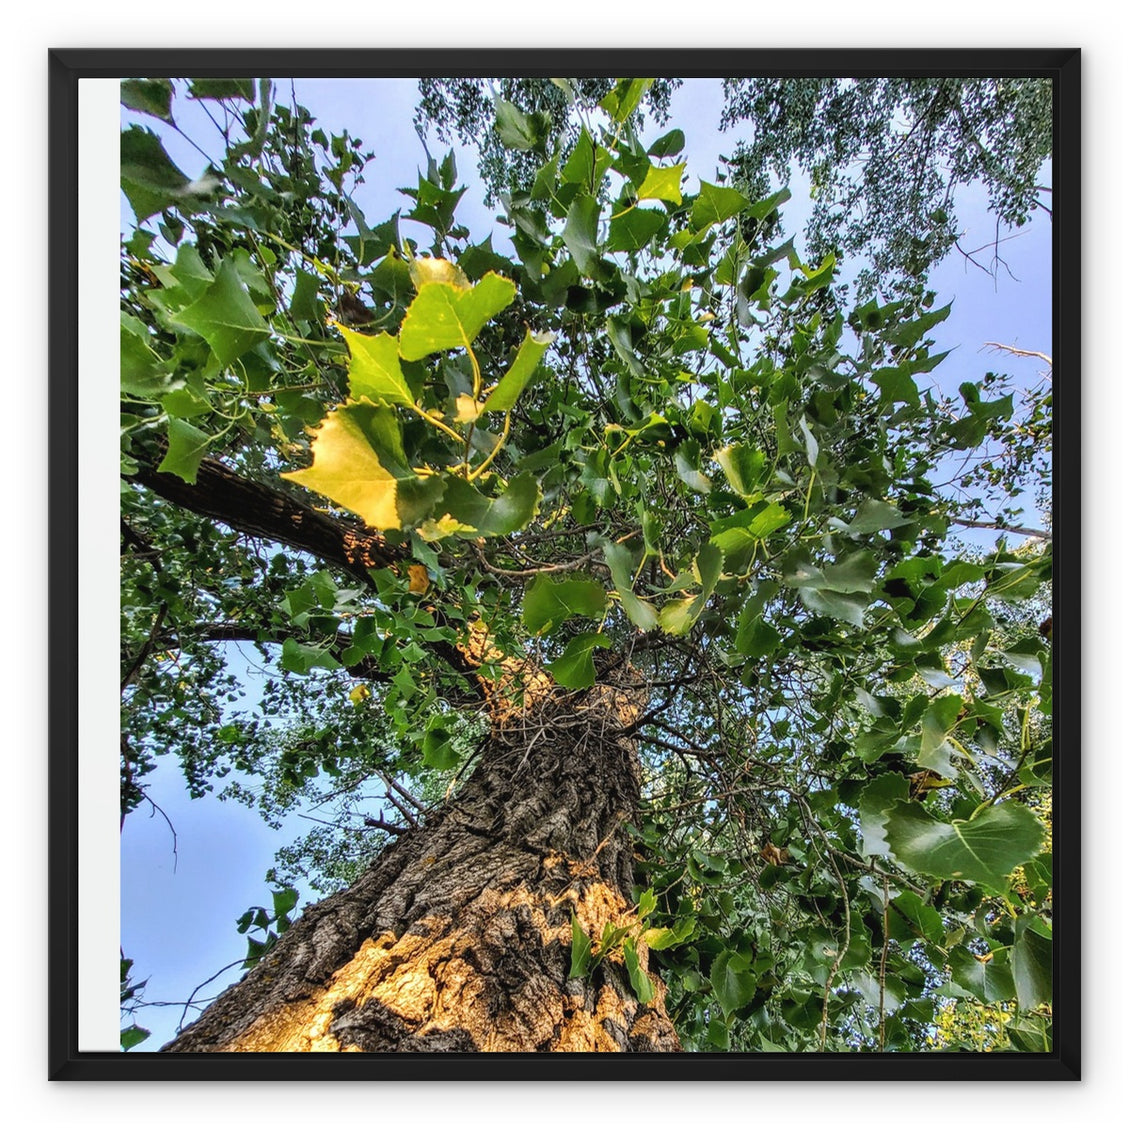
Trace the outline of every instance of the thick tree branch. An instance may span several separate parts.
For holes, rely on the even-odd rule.
[[[132,479],[166,500],[192,512],[222,522],[234,531],[274,541],[312,555],[328,565],[336,565],[372,589],[373,583],[369,570],[396,566],[406,558],[403,550],[388,544],[379,532],[358,522],[351,522],[325,514],[279,490],[244,477],[217,460],[203,459],[194,486],[173,475],[162,473],[143,463]],[[454,645],[438,641],[430,647],[458,672],[469,675],[477,670]],[[441,623],[442,615],[437,609],[436,617]]]
[[[388,545],[380,533],[366,526],[331,517],[275,488],[244,478],[219,461],[206,458],[201,462],[195,486],[143,464],[132,479],[165,499],[192,512],[217,520],[238,532],[269,539],[313,555],[328,564],[336,565],[371,586],[368,569],[391,567],[403,558],[403,551]]]

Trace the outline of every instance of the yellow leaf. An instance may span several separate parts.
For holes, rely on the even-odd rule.
[[[370,696],[371,692],[368,686],[363,684],[358,684],[352,688],[349,694],[349,698],[354,705],[358,706]]]
[[[285,473],[281,477],[321,494],[361,517],[374,530],[399,529],[405,524],[415,525],[428,515],[444,489],[441,476],[419,476],[406,464],[394,408],[351,402],[334,409],[315,431],[311,448],[314,462],[308,469]]]
[[[440,282],[450,284],[465,290],[471,288],[471,283],[463,271],[455,264],[441,258],[421,257],[411,261],[409,268],[411,279],[417,290],[427,282]]]
[[[409,580],[409,592],[417,594],[425,594],[431,585],[426,567],[418,563],[413,563],[408,566]]]
[[[419,526],[416,531],[421,538],[428,541],[439,541],[449,536],[462,532],[475,533],[474,527],[458,521],[449,514],[445,514],[437,519],[428,519]]]
[[[367,438],[352,416],[339,409],[327,416],[316,432],[312,446],[313,464],[305,470],[283,473],[281,477],[324,495],[363,518],[366,523],[376,529],[400,529],[400,520],[396,505],[396,477],[382,465]]]
[[[470,395],[460,394],[456,400],[456,422],[462,424],[474,422],[478,419],[482,408]]]

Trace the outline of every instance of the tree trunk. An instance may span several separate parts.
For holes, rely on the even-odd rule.
[[[525,694],[523,707],[514,708],[496,683],[492,697],[493,724],[478,765],[460,792],[423,825],[402,835],[352,887],[310,908],[263,960],[166,1047],[165,1051],[569,1051],[680,1051],[680,1044],[664,1006],[664,986],[653,976],[654,998],[643,1006],[630,986],[621,946],[611,948],[586,978],[570,978],[573,913],[589,937],[599,939],[605,926],[632,924],[632,844],[623,827],[638,807],[640,776],[634,745],[625,732],[641,710],[635,672],[623,664],[589,691],[565,694],[541,673],[508,682]],[[638,941],[640,966],[647,968],[647,946]]]

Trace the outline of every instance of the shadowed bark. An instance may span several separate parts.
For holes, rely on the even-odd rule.
[[[244,477],[217,460],[202,459],[193,485],[175,475],[161,472],[143,463],[129,480],[143,485],[163,498],[194,513],[218,520],[237,531],[272,540],[312,554],[328,564],[336,565],[369,584],[368,569],[393,566],[404,557],[402,550],[393,547],[376,531],[358,522],[347,522],[318,511],[286,493]]]
[[[643,707],[637,691],[619,687],[638,681],[625,664],[589,691],[567,694],[539,673],[508,672],[507,686],[524,696],[519,705],[497,692],[491,696],[494,727],[464,788],[423,825],[400,837],[352,887],[308,909],[257,967],[219,997],[166,1051],[679,1051],[681,1046],[664,1008],[664,987],[654,978],[654,1000],[643,1006],[634,996],[620,950],[610,952],[587,978],[569,979],[573,912],[589,937],[600,937],[605,924],[632,923],[632,843],[623,828],[638,804],[640,779],[634,744],[624,733]],[[647,947],[639,942],[640,965],[647,967]]]

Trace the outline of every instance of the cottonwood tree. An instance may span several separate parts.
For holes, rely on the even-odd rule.
[[[724,80],[724,103],[719,124],[732,148],[724,163],[731,183],[753,198],[762,198],[802,174],[810,184],[812,212],[806,231],[809,253],[818,259],[829,253],[858,260],[857,289],[863,298],[877,292],[908,298],[924,293],[926,272],[956,246],[980,268],[994,274],[1007,269],[1002,243],[1040,211],[1051,213],[1051,187],[1039,181],[1053,146],[1053,105],[1051,80],[1035,78],[808,78],[744,77]],[[539,165],[523,147],[506,147],[491,129],[495,86],[485,79],[421,79],[416,121],[421,135],[481,142],[479,170],[492,195],[529,190]],[[531,116],[539,115],[570,138],[569,104],[592,105],[607,91],[607,80],[507,80],[500,87],[501,95]],[[986,247],[961,245],[963,227],[956,194],[974,184],[982,187],[997,224],[996,238]],[[657,123],[665,122],[679,79],[656,79],[642,105]]]
[[[203,100],[220,131],[222,155],[195,181],[172,164],[156,130],[132,124],[122,132],[123,187],[139,222],[122,247],[122,817],[146,802],[146,777],[158,756],[176,756],[194,793],[255,779],[279,809],[326,781],[341,794],[382,787],[382,809],[350,808],[339,849],[362,852],[336,891],[298,916],[290,890],[245,919],[251,968],[169,1044],[166,1050],[909,1050],[926,1048],[940,1003],[965,997],[1006,1010],[1008,1046],[1043,1051],[1049,1037],[1051,902],[1046,800],[1051,774],[1049,643],[1025,610],[1049,578],[1050,542],[957,551],[947,535],[964,512],[933,473],[945,459],[1006,437],[1014,402],[972,383],[949,405],[922,388],[937,363],[927,335],[948,310],[873,301],[843,312],[830,292],[836,260],[807,264],[773,234],[782,204],[699,178],[682,161],[683,131],[643,137],[632,123],[647,82],[615,82],[565,145],[549,120],[498,102],[495,139],[537,162],[531,189],[505,200],[511,248],[459,230],[456,164],[429,160],[404,214],[372,227],[352,198],[367,161],[358,140],[325,134],[301,106],[276,103],[269,82],[125,82],[124,103],[169,124],[184,99]],[[259,705],[247,709],[228,647],[235,640],[257,647],[270,670]]]

